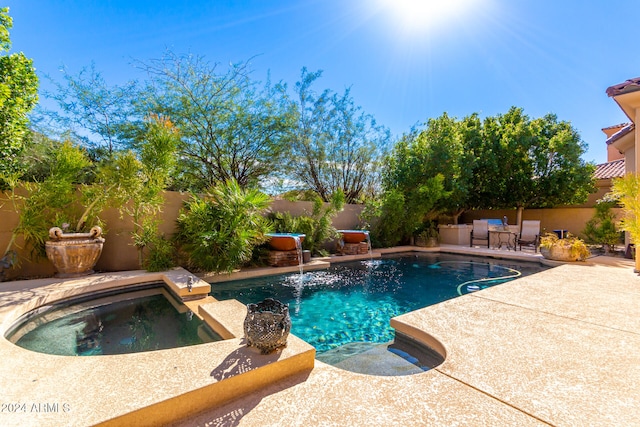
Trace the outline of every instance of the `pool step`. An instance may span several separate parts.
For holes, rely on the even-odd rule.
[[[390,344],[355,343],[351,343],[329,351],[317,356],[318,360],[344,370],[368,375],[387,376],[394,376],[411,375],[421,373],[428,369],[427,367],[422,368],[415,365],[412,356],[390,351],[388,348]]]

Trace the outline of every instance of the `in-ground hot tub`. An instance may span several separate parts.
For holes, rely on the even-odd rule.
[[[22,316],[6,334],[8,340],[23,348],[42,353],[67,356],[113,355],[181,347],[209,342],[219,341],[223,339],[195,315],[185,305],[178,301],[158,283],[142,285],[136,290],[119,291],[81,297],[72,300],[41,307]]]

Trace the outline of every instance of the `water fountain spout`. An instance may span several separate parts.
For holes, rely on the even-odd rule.
[[[301,240],[299,236],[292,236],[295,241],[296,248],[298,260],[300,274],[302,277],[303,271],[303,261],[302,244]]]
[[[192,292],[193,286],[194,281],[193,276],[189,276],[188,279],[187,284],[188,292]]]
[[[364,231],[366,238],[368,253],[371,261],[373,259],[372,248],[369,231]]]

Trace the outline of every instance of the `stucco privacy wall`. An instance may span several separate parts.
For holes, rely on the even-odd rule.
[[[585,227],[586,223],[594,216],[595,208],[573,207],[566,208],[540,209],[524,209],[522,220],[541,220],[541,233],[550,232],[556,229],[568,230],[572,234],[580,236]],[[462,215],[460,223],[471,223],[475,219],[493,218],[500,219],[506,215],[509,224],[516,224],[516,210],[478,210],[466,212]],[[613,207],[612,211],[617,218],[621,218],[621,209]]]
[[[137,250],[131,245],[131,232],[133,228],[133,222],[128,218],[121,218],[116,208],[108,208],[100,215],[105,224],[105,241],[102,254],[95,268],[99,271],[110,271],[133,270],[139,269]],[[159,225],[160,232],[168,236],[174,233],[176,229],[176,219],[181,208],[190,195],[186,193],[172,192],[164,192],[165,201],[162,207],[161,221]],[[12,230],[18,225],[18,216],[13,212],[5,194],[0,194],[0,257],[4,252],[11,238]],[[50,276],[54,274],[53,266],[46,258],[36,262],[22,262],[20,269],[14,269],[7,273],[7,278],[18,277],[29,277]],[[339,229],[349,229],[356,228],[359,223],[359,216],[363,208],[363,205],[346,205],[343,211],[334,218],[334,226]],[[313,211],[313,202],[292,202],[281,200],[273,200],[269,211],[282,212],[289,212],[294,216]],[[17,243],[18,247],[22,247],[22,240],[18,238]],[[26,252],[20,255],[27,256]]]
[[[133,226],[129,218],[121,219],[116,209],[110,207],[102,214],[105,224],[106,240],[101,258],[96,266],[96,270],[105,271],[135,270],[139,268],[137,252],[131,244],[131,233]],[[595,212],[593,208],[577,207],[571,208],[537,209],[525,209],[523,219],[541,219],[541,227],[546,230],[565,229],[578,235]],[[164,192],[165,203],[162,208],[162,218],[159,227],[162,233],[169,236],[175,232],[175,220],[182,205],[189,197],[187,193],[171,192]],[[11,237],[11,232],[18,223],[18,216],[12,211],[5,195],[0,196],[0,254],[3,254]],[[44,258],[38,262],[23,262],[20,269],[14,269],[8,274],[8,278],[19,276],[26,277],[51,276],[54,272],[52,265]],[[347,205],[334,219],[333,224],[338,229],[349,229],[358,228],[360,223],[359,216],[363,209],[363,205]],[[289,212],[294,216],[312,211],[313,204],[309,202],[292,202],[281,200],[275,200],[270,207],[270,211]],[[471,223],[473,219],[486,218],[501,218],[506,214],[511,224],[515,224],[515,210],[468,211],[461,218],[461,223]],[[22,247],[22,242],[18,239],[17,243]]]

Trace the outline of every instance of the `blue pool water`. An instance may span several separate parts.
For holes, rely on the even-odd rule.
[[[100,298],[93,297],[85,301],[73,303],[63,303],[43,308],[40,312],[29,315],[27,320],[19,324],[7,337],[12,342],[21,347],[38,352],[57,355],[74,356],[89,356],[121,354],[180,347],[221,340],[222,338],[191,313],[187,307],[178,302],[163,289],[156,286],[150,289],[121,293]]]
[[[246,304],[259,302],[268,296],[289,304],[292,321],[291,332],[314,346],[319,354],[352,342],[386,343],[394,339],[394,331],[389,325],[390,318],[471,292],[475,291],[547,269],[537,263],[517,262],[448,254],[419,254],[411,253],[373,260],[334,264],[330,269],[299,274],[291,274],[223,283],[213,284],[211,295],[220,300],[236,299]]]

